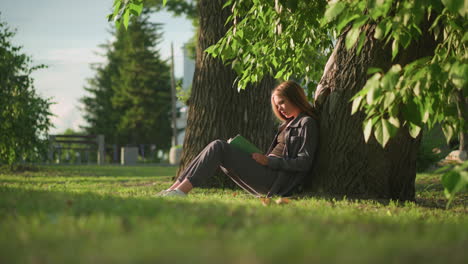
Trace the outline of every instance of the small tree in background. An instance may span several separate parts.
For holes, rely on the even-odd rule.
[[[11,40],[16,33],[9,29],[6,23],[0,21],[0,135],[0,164],[5,164],[12,165],[21,161],[32,161],[40,159],[40,154],[46,150],[47,144],[47,133],[51,125],[50,118],[52,115],[48,108],[51,104],[50,99],[41,98],[36,92],[31,75],[33,71],[46,67],[43,65],[35,66],[31,66],[32,59],[21,52],[21,47],[13,44]]]
[[[161,60],[159,52],[156,47],[160,42],[162,36],[159,24],[149,22],[149,17],[144,10],[143,16],[133,18],[129,25],[130,30],[126,31],[123,27],[115,32],[116,39],[113,43],[103,46],[106,50],[107,64],[93,66],[96,72],[95,77],[89,80],[86,89],[91,95],[82,98],[85,114],[84,118],[90,125],[84,128],[88,133],[105,135],[106,142],[120,145],[149,143],[156,144],[159,149],[169,149],[171,142],[171,131],[169,118],[170,106],[170,82],[169,67],[166,62]]]
[[[118,65],[119,61],[116,56],[111,42],[100,46],[106,52],[104,56],[108,59],[106,64],[92,64],[91,67],[95,72],[95,76],[87,80],[87,84],[84,89],[91,95],[80,98],[83,106],[84,118],[87,122],[87,126],[83,127],[88,134],[103,134],[107,143],[114,144],[118,144],[119,143],[117,131],[117,126],[119,118],[119,114],[112,104],[112,97],[114,96],[113,81],[118,81],[114,76],[119,76]]]

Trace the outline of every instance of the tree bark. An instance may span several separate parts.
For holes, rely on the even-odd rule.
[[[273,138],[275,125],[270,105],[270,93],[274,85],[274,78],[268,77],[254,87],[249,87],[245,90],[238,92],[235,83],[236,74],[229,65],[224,65],[221,60],[209,55],[203,51],[224,36],[230,25],[225,25],[225,21],[231,13],[230,8],[221,9],[225,2],[221,0],[199,0],[198,5],[200,24],[198,38],[196,62],[191,96],[188,102],[189,106],[187,123],[180,166],[178,172],[178,177],[188,164],[207,144],[216,139],[227,139],[237,134],[241,134],[265,151]],[[234,186],[232,182],[219,171],[212,181],[206,182],[206,187]]]
[[[345,43],[345,33],[340,36],[334,50],[327,64],[323,75],[316,92],[316,103],[320,112],[320,142],[318,154],[310,180],[309,187],[312,191],[331,195],[361,198],[377,198],[401,200],[414,200],[415,196],[416,157],[421,137],[415,139],[410,136],[407,127],[400,128],[396,136],[389,141],[386,147],[382,148],[372,135],[367,145],[364,140],[362,123],[365,117],[365,113],[357,113],[351,116],[351,105],[350,100],[358,91],[362,89],[367,79],[367,68],[372,67],[378,67],[386,71],[394,64],[398,63],[403,66],[412,60],[429,55],[434,50],[435,42],[431,36],[426,36],[410,45],[406,50],[400,52],[396,59],[392,62],[390,45],[385,44],[373,38],[375,25],[367,25],[364,29],[366,33],[366,40],[361,52],[357,54],[356,47],[346,51]]]
[[[464,95],[463,91],[462,90],[457,92],[457,108],[458,118],[462,120],[466,123],[468,119],[468,97]],[[460,153],[463,152],[468,152],[468,134],[467,130],[466,125],[462,129],[462,130],[459,134],[459,149]]]

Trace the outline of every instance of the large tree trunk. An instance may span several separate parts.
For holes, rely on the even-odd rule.
[[[365,84],[368,76],[366,71],[370,67],[376,67],[388,70],[391,65],[397,63],[403,65],[411,60],[428,55],[434,50],[435,44],[432,38],[426,37],[414,43],[402,52],[392,63],[390,46],[378,41],[373,38],[375,26],[369,24],[365,29],[367,37],[361,53],[357,54],[356,47],[346,51],[345,43],[345,34],[339,37],[336,47],[325,68],[324,74],[318,86],[316,100],[320,110],[320,143],[318,155],[311,178],[310,186],[313,191],[333,195],[363,198],[378,198],[402,200],[414,200],[415,196],[416,156],[421,137],[414,139],[410,136],[406,127],[400,128],[398,134],[388,142],[386,148],[382,148],[372,135],[367,145],[364,140],[362,124],[365,116],[362,112],[351,116],[351,105],[350,100]]]
[[[266,151],[274,135],[274,121],[270,105],[270,94],[275,81],[271,78],[265,78],[257,87],[249,87],[244,91],[238,92],[234,82],[236,75],[229,65],[224,65],[220,59],[211,56],[204,52],[205,49],[214,44],[225,34],[230,25],[223,26],[231,13],[230,8],[221,9],[226,1],[220,0],[199,0],[198,5],[200,22],[195,70],[192,86],[192,93],[190,98],[187,124],[180,167],[178,172],[178,176],[188,164],[207,144],[216,139],[227,139],[240,133],[262,149]],[[231,180],[219,174],[205,186],[232,186]]]

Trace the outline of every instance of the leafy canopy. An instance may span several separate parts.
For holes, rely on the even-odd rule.
[[[170,70],[166,62],[161,59],[157,47],[163,37],[160,31],[161,24],[150,23],[147,11],[143,11],[142,16],[131,19],[128,32],[122,27],[114,32],[116,40],[109,44],[103,46],[106,51],[106,63],[102,65],[95,65],[96,76],[89,80],[86,89],[91,95],[82,98],[85,112],[85,118],[88,123],[86,129],[88,133],[104,134],[107,142],[117,144],[157,144],[158,148],[164,149],[170,147],[171,128],[169,123],[170,101]]]
[[[145,8],[150,9],[153,11],[158,11],[164,8],[176,15],[180,15],[184,14],[187,17],[195,20],[197,13],[194,1],[188,0],[172,0],[168,2],[167,0],[114,0],[113,7],[113,12],[107,16],[108,21],[114,21],[117,28],[119,28],[122,23],[127,30],[131,16],[138,16],[142,13],[143,9],[143,1],[145,4]]]
[[[0,122],[0,164],[6,164],[11,165],[23,161],[37,161],[46,150],[47,146],[47,133],[51,124],[50,120],[51,114],[49,110],[51,103],[49,99],[43,99],[37,94],[33,84],[34,81],[31,75],[35,70],[46,67],[43,65],[35,66],[31,66],[32,59],[21,52],[21,47],[13,45],[12,40],[14,32],[9,29],[6,23],[0,21]]]
[[[334,14],[324,17],[325,21],[332,23],[338,31],[343,31],[343,21],[349,21],[353,26],[346,36],[346,45],[349,49],[357,42],[359,53],[365,33],[360,30],[361,25],[368,23],[378,24],[373,37],[391,45],[393,58],[404,52],[412,42],[427,34],[433,35],[437,42],[434,54],[411,62],[403,66],[395,64],[386,72],[380,69],[369,69],[370,77],[362,90],[353,97],[352,114],[363,109],[367,116],[364,122],[364,134],[367,142],[372,131],[381,145],[385,146],[389,139],[395,135],[400,126],[405,125],[409,128],[410,133],[415,139],[419,134],[424,126],[431,128],[437,123],[441,123],[448,142],[456,132],[466,131],[466,121],[457,114],[457,97],[468,95],[466,76],[468,76],[467,49],[468,34],[463,29],[467,27],[467,8],[463,1],[435,1],[423,0],[407,1],[376,0],[355,2],[341,1],[332,3],[327,11]],[[423,32],[421,28],[422,23],[430,23],[429,30]]]

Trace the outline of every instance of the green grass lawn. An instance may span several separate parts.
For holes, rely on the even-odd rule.
[[[265,207],[261,200],[235,190],[209,189],[195,189],[188,198],[166,198],[154,197],[155,193],[169,186],[177,168],[144,166],[134,167],[106,166],[59,166],[41,168],[37,171],[16,173],[0,172],[0,263],[221,263],[468,263],[468,194],[459,195],[449,210],[445,210],[445,199],[438,174],[419,174],[417,180],[417,203],[398,204],[393,202],[385,204],[369,201],[334,200],[319,198],[311,198],[292,200],[287,204],[277,204],[273,201]]]

